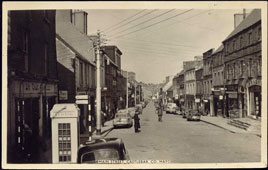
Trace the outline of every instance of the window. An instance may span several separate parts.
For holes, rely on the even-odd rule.
[[[48,57],[48,44],[46,43],[45,42],[44,49],[45,63],[45,74],[47,77],[48,73],[48,62],[49,64]]]
[[[252,42],[251,43],[252,37],[251,35],[253,34],[249,33],[248,33],[248,44],[249,46]]]
[[[258,30],[258,40],[261,40],[261,27],[259,27]]]
[[[241,36],[240,39],[240,48],[243,48],[243,36]]]
[[[250,78],[252,75],[251,76],[252,63],[252,59],[250,57],[249,62],[249,72]]]
[[[9,10],[8,12],[8,46],[12,45],[11,44],[11,14]]]
[[[79,81],[80,85],[83,85],[83,76],[84,78],[83,71],[83,63],[81,62],[79,62]]]
[[[233,50],[231,51],[235,51],[236,48],[235,43],[236,43],[234,39],[233,41]]]
[[[59,162],[67,162],[71,161],[71,132],[70,123],[59,123],[58,126],[58,135],[59,147],[58,145],[59,151]]]

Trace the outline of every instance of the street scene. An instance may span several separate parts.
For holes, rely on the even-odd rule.
[[[3,110],[4,135],[2,147],[6,148],[5,159],[7,165],[34,164],[126,164],[216,163],[264,163],[262,141],[267,138],[262,128],[263,120],[267,120],[266,107],[262,102],[266,95],[263,91],[266,80],[262,74],[267,68],[263,61],[262,40],[268,29],[262,27],[263,8],[256,8],[209,8],[205,9],[185,8],[134,8],[119,9],[115,8],[95,9],[89,8],[70,9],[71,6],[66,9],[29,9],[17,10],[10,7],[5,9],[6,23],[6,47],[7,53],[3,55],[7,65],[5,87],[6,110]]]

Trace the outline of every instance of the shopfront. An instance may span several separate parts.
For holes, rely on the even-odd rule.
[[[253,79],[251,79],[248,83],[248,100],[249,104],[248,109],[248,116],[255,118],[261,117],[261,97],[261,80]]]
[[[56,82],[36,82],[21,80],[15,80],[10,82],[9,88],[8,99],[8,147],[10,147],[8,150],[13,154],[17,155],[19,159],[14,157],[14,155],[9,155],[12,162],[21,160],[22,161],[26,159],[25,156],[28,154],[32,155],[32,159],[35,159],[39,149],[45,144],[46,140],[51,138],[51,120],[49,116],[49,112],[57,101],[58,91]]]

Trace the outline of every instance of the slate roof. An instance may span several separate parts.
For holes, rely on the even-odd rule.
[[[226,41],[234,36],[240,32],[244,30],[253,25],[261,20],[261,9],[253,9],[253,11],[238,25],[229,35],[223,42]]]
[[[74,52],[82,58],[88,61],[92,64],[95,65],[94,60],[95,55],[94,54],[93,43],[88,37],[88,36],[80,32],[72,23],[68,22],[60,21],[56,21],[56,32],[57,36],[60,40],[65,42]]]
[[[219,48],[218,46],[218,49],[212,54],[215,54],[222,51],[224,47],[222,43]]]

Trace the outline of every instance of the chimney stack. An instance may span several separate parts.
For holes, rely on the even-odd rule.
[[[79,10],[73,10],[72,13],[72,22],[78,30],[84,34],[88,35],[87,34],[87,15],[88,15],[85,11]]]
[[[243,13],[241,14],[242,13],[238,14],[234,14],[234,28],[235,28],[246,18],[247,14],[246,13],[246,9],[243,9]]]

